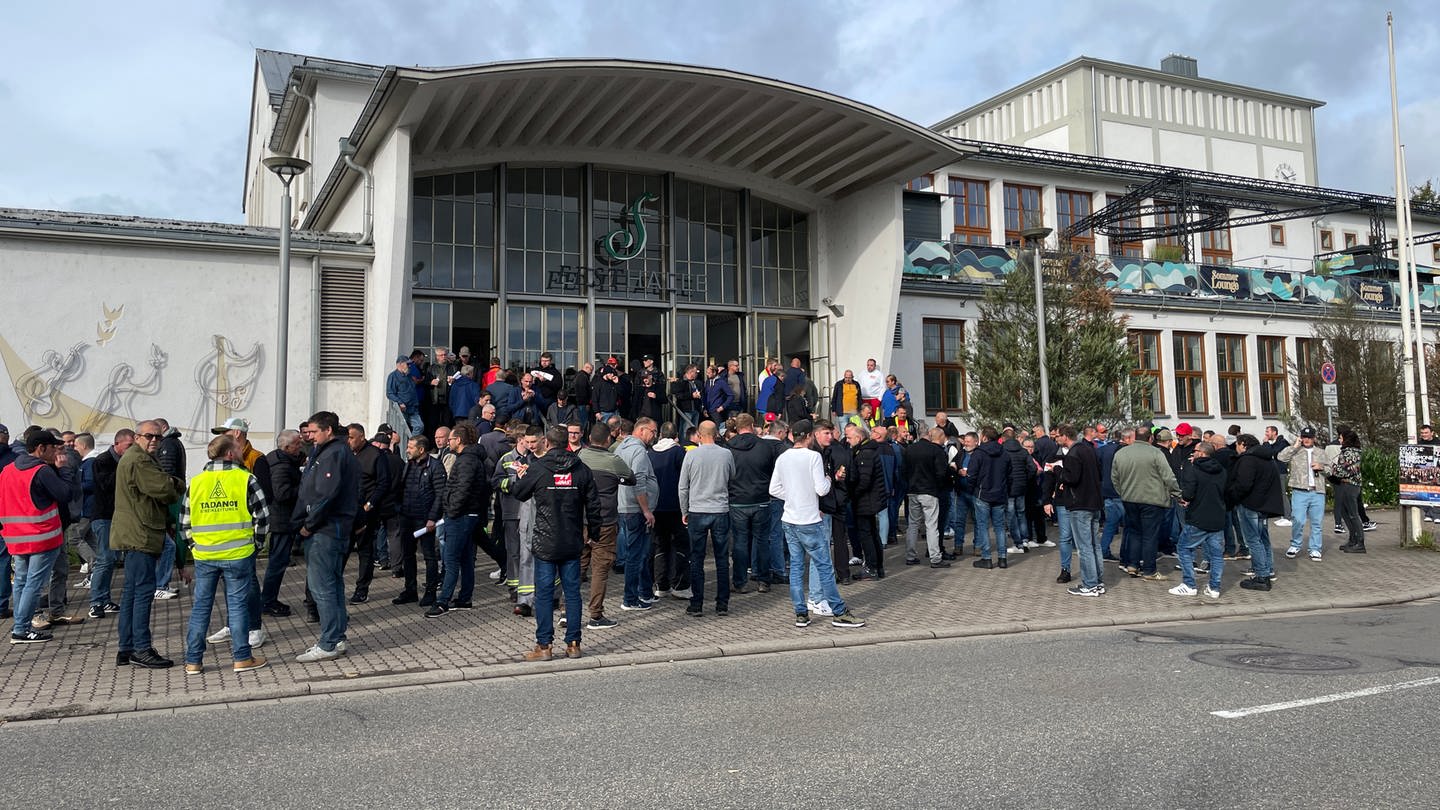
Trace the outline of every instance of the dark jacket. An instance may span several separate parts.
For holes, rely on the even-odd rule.
[[[1029,459],[1029,455],[1018,440],[1011,438],[1003,442],[1002,447],[1006,464],[1007,486],[1007,496],[1012,497],[1024,496],[1034,476],[1034,468]]]
[[[183,443],[180,438],[181,433],[178,428],[171,427],[165,433],[156,451],[154,458],[161,468],[166,474],[184,481],[187,480],[186,471],[186,453]]]
[[[471,408],[477,404],[480,393],[479,385],[474,379],[462,375],[449,385],[448,402],[452,415],[461,416],[468,414]]]
[[[102,453],[94,459],[94,511],[91,518],[99,520],[112,520],[114,512],[115,500],[116,472],[120,458],[113,448]]]
[[[379,518],[379,510],[389,490],[389,469],[382,456],[382,452],[367,442],[358,452],[354,452],[358,470],[357,483],[358,504],[363,515],[369,519]],[[363,510],[366,504],[370,505],[370,511]]]
[[[490,481],[492,489],[500,494],[499,503],[500,519],[519,521],[521,505],[507,489],[506,481],[518,478],[518,470],[520,465],[529,463],[534,460],[534,455],[522,454],[515,450],[510,450],[502,455],[494,465]]]
[[[545,415],[545,422],[549,425],[568,425],[572,423],[581,423],[580,407],[573,403],[563,404],[556,402],[549,406]]]
[[[1101,472],[1101,491],[1102,499],[1119,499],[1120,495],[1114,487],[1111,476],[1114,456],[1123,445],[1117,442],[1112,442],[1101,446],[1096,450]]]
[[[119,551],[141,551],[158,556],[162,552],[169,515],[168,505],[178,501],[184,488],[183,482],[164,473],[154,458],[137,444],[133,444],[122,457],[116,473],[116,507],[110,535],[111,549]]]
[[[669,385],[669,394],[678,410],[693,415],[704,406],[703,384],[699,377],[693,380],[687,380],[682,377]],[[698,399],[692,395],[697,392],[701,392],[702,396]]]
[[[566,449],[551,449],[531,463],[525,475],[514,481],[508,481],[503,485],[519,501],[535,500],[536,509],[531,540],[532,552],[539,558],[553,562],[579,559],[585,544],[584,526],[589,525],[589,541],[598,542],[602,525],[600,498],[592,472]]]
[[[843,482],[835,482],[834,477],[837,470],[850,465],[853,459],[849,447],[842,441],[835,441],[821,451],[822,460],[825,473],[832,481],[831,492],[819,498],[820,511],[825,514],[841,514],[848,499]]]
[[[764,440],[752,433],[741,433],[730,440],[726,446],[735,458],[735,473],[729,481],[729,502],[731,506],[768,504],[770,500],[769,485],[778,453],[784,449],[780,442]]]
[[[490,501],[489,477],[487,473],[485,454],[478,445],[466,445],[459,453],[447,479],[443,503],[444,517],[453,519],[468,515],[477,515],[483,525],[488,517],[488,505]]]
[[[547,368],[536,365],[530,372],[533,382],[533,386],[536,390],[546,401],[547,405],[554,402],[564,383],[563,371],[553,364]]]
[[[375,511],[380,519],[387,520],[399,514],[400,505],[404,492],[404,484],[403,480],[405,461],[401,454],[390,450],[381,450],[377,448],[386,470],[388,484],[385,492],[381,495],[380,502]]]
[[[1182,493],[1181,498],[1189,504],[1185,508],[1185,522],[1201,530],[1211,532],[1224,530],[1227,522],[1227,510],[1224,492],[1226,488],[1227,478],[1223,465],[1212,457],[1193,458],[1180,482]]]
[[[590,407],[592,392],[592,382],[590,376],[578,370],[571,380],[572,395],[570,399],[576,406],[584,409]]]
[[[522,405],[522,400],[518,386],[512,385],[502,379],[494,382],[485,390],[491,394],[492,402],[496,407],[496,424],[505,424],[519,411]]]
[[[402,496],[398,512],[406,522],[421,523],[429,521],[439,521],[444,515],[444,505],[447,489],[447,480],[442,463],[437,459],[426,455],[417,460],[407,460],[403,462],[401,477]]]
[[[313,534],[319,532],[332,533],[343,539],[349,537],[360,505],[359,494],[359,463],[343,437],[337,436],[314,450],[309,463],[302,474],[294,515],[295,522]]]
[[[1048,434],[1035,439],[1034,448],[1034,456],[1042,465],[1053,461],[1059,457],[1059,448],[1057,443]]]
[[[879,514],[888,508],[889,496],[884,464],[881,455],[881,447],[875,442],[867,438],[852,449],[853,460],[846,481],[854,513],[860,516],[870,516]]]
[[[908,446],[903,453],[908,494],[938,496],[949,491],[948,469],[944,449],[940,446],[928,440],[919,440]]]
[[[1283,514],[1284,506],[1281,480],[1272,459],[1250,450],[1238,456],[1233,471],[1230,475],[1226,492],[1227,502],[1233,505],[1242,505],[1254,511],[1263,517],[1274,517]]]
[[[1004,452],[998,441],[982,442],[971,455],[968,470],[968,476],[974,484],[977,497],[987,504],[1004,504],[1008,496],[1008,466],[1004,456]]]
[[[610,450],[596,447],[585,447],[575,455],[582,465],[589,468],[594,480],[601,507],[600,519],[603,525],[616,525],[618,521],[618,509],[619,489],[620,485],[633,486],[636,482],[635,474],[627,464]]]
[[[272,535],[283,534],[295,534],[299,527],[294,518],[294,513],[299,491],[301,477],[300,460],[277,449],[266,455],[269,472],[269,490],[265,492],[270,509],[270,529]]]
[[[656,505],[652,507],[652,512],[680,512],[678,493],[678,487],[681,467],[685,457],[685,449],[676,443],[663,450],[652,449],[648,451],[659,489],[659,497]]]
[[[712,419],[726,419],[736,410],[733,393],[726,380],[725,375],[718,375],[705,383],[704,396],[705,409],[710,415]]]
[[[619,370],[613,366],[607,365],[600,368],[592,381],[592,409],[597,413],[608,413],[618,411],[621,397]]]
[[[1099,462],[1094,447],[1086,441],[1075,441],[1061,459],[1061,466],[1055,470],[1057,476],[1056,503],[1068,509],[1098,511],[1102,508]]]

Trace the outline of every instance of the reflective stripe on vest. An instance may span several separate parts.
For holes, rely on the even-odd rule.
[[[33,482],[43,465],[38,465],[20,471],[14,463],[0,470],[0,533],[9,552],[14,555],[24,555],[53,550],[63,544],[63,532],[57,504],[43,511],[35,506],[31,493]]]
[[[242,468],[237,469],[205,470],[192,479],[189,489],[189,507],[191,538],[194,544],[193,555],[196,560],[227,560],[248,558],[255,553],[252,517],[248,507],[248,484],[251,474]]]

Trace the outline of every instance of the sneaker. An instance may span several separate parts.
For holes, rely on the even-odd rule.
[[[222,627],[220,630],[206,637],[206,642],[213,644],[218,644],[231,639],[231,631],[228,625]]]
[[[1041,547],[1041,544],[1033,540],[1028,540],[1023,543],[1024,548],[1028,549],[1037,548]]]
[[[1095,589],[1099,595],[1103,595],[1107,593],[1105,584],[1102,582],[1097,585]]]
[[[1039,545],[1046,548],[1053,548],[1057,547],[1056,542],[1047,539]]]
[[[177,589],[173,588],[160,588],[155,591],[153,598],[157,600],[167,600],[177,598],[179,594]]]
[[[89,609],[87,615],[89,618],[96,619],[103,618],[105,615],[104,607],[99,605],[92,605]]]
[[[1006,553],[1009,554],[1023,554],[1028,553],[1028,550],[1022,546],[1015,546],[1007,548]]]
[[[501,579],[502,573],[500,570],[497,570],[492,572],[488,575],[490,580],[497,581]]]
[[[1136,578],[1140,577],[1139,567],[1133,566],[1122,565],[1121,569],[1131,577]]]
[[[771,590],[771,586],[769,583],[762,580],[762,581],[757,582],[756,589],[758,593],[769,593]]]
[[[865,626],[866,622],[847,611],[844,615],[836,616],[831,620],[831,626],[839,628],[860,628]]]
[[[1103,588],[1089,588],[1082,586],[1075,586],[1067,589],[1067,593],[1071,595],[1085,597],[1098,597],[1104,593]]]
[[[1362,526],[1363,531],[1374,531],[1378,529],[1379,525],[1376,521],[1367,521]]]
[[[300,663],[311,663],[334,659],[343,655],[343,650],[338,646],[334,649],[327,651],[322,648],[318,644],[297,656],[296,661]]]
[[[1309,559],[1313,562],[1322,562],[1322,554],[1319,552],[1311,552],[1309,555]]]
[[[1167,581],[1171,578],[1166,574],[1157,571],[1150,574],[1143,574],[1139,576],[1142,580],[1153,581]]]
[[[368,594],[356,593],[349,598],[349,604],[355,605],[362,604],[368,601]]]
[[[715,611],[716,616],[724,617],[729,615],[728,606],[727,604],[717,604]]]
[[[83,561],[79,569],[79,573],[82,575],[88,575],[91,571],[91,567],[89,563],[83,563]]]
[[[261,629],[252,630],[248,632],[248,639],[249,645],[253,648],[257,648],[263,645],[267,639],[267,633],[262,627]],[[263,667],[263,658],[261,660]]]
[[[91,586],[91,578],[88,576],[84,576],[81,580],[77,581],[73,587],[77,589],[89,589]]]
[[[1070,582],[1072,578],[1070,571],[1066,569],[1062,569],[1056,580],[1057,583],[1064,584]]]
[[[952,538],[955,536],[955,532],[953,528],[946,528],[943,535],[947,538]]]
[[[1183,583],[1181,583],[1174,587],[1170,588],[1168,592],[1173,595],[1180,596],[1194,596],[1198,594],[1198,591],[1194,588]]]
[[[38,614],[32,618],[30,623],[31,629],[42,631],[49,630],[52,624],[48,617],[42,614]]]
[[[807,602],[808,611],[819,616],[833,616],[834,614],[828,602],[823,600],[819,603],[811,602]]]
[[[622,611],[645,611],[653,609],[653,603],[642,602],[637,605],[629,605],[622,602],[621,607]]]
[[[103,606],[104,613],[109,614],[114,614],[119,612],[120,608],[118,604],[113,602],[106,602]]]
[[[437,602],[431,606],[424,614],[424,618],[437,618],[444,615],[449,611],[446,605]]]
[[[1281,517],[1274,522],[1277,527],[1289,527],[1293,525],[1292,520]]]
[[[1333,528],[1333,533],[1338,534],[1345,534],[1346,530],[1343,526],[1337,525]]]
[[[864,564],[861,558],[852,556],[847,563],[851,566]]]
[[[548,661],[553,659],[552,645],[547,644],[543,645],[537,643],[533,649],[523,654],[523,659],[528,662],[543,661]]]
[[[436,598],[434,593],[425,593],[416,604],[420,607],[429,607],[435,604]]]
[[[688,587],[683,589],[675,589],[671,591],[672,597],[679,600],[688,600],[692,598],[693,594],[692,590]]]
[[[571,659],[578,659],[582,657],[582,653],[579,641],[572,641],[567,643],[565,653],[566,658]]]
[[[1220,599],[1220,591],[1217,590],[1207,585],[1204,589],[1203,593],[1205,597],[1212,599]]]
[[[618,621],[602,616],[597,617],[592,617],[586,625],[586,629],[593,630],[601,630],[613,628],[618,625]]]
[[[1253,577],[1244,580],[1240,583],[1240,587],[1249,590],[1270,591],[1272,587],[1270,580],[1266,578]]]
[[[694,617],[699,617],[703,615],[703,607],[695,605],[691,605],[686,607],[686,615]]]
[[[31,629],[21,633],[11,633],[10,640],[10,644],[20,644],[41,643],[50,641],[54,637],[48,631],[36,629]]]
[[[466,602],[456,601],[451,603],[449,607],[451,611],[466,611],[473,610],[473,602]]]
[[[795,614],[795,626],[801,628],[808,627],[812,621],[808,612],[800,612]]]
[[[277,617],[289,617],[293,612],[290,606],[282,602],[276,601],[265,606],[262,610],[264,614]]]
[[[1244,576],[1251,577],[1255,576],[1255,572],[1252,568],[1241,573]],[[1267,578],[1272,581],[1279,578],[1273,573]]]
[[[657,586],[654,590],[654,595],[656,599],[667,597],[672,593],[670,589],[662,589]]]
[[[184,672],[187,676],[203,674],[204,666],[200,663],[186,663],[184,666]]]
[[[268,662],[266,658],[258,656],[253,656],[248,659],[234,662],[233,667],[233,672],[245,672],[264,668]],[[336,653],[340,652],[337,644]]]
[[[1300,551],[1300,547],[1296,546],[1293,546],[1287,549],[1284,556],[1288,559],[1293,559],[1297,557]]]

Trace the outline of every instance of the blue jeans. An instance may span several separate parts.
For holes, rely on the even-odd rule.
[[[1006,517],[1006,507],[1004,503],[993,504],[977,498],[974,504],[977,530],[976,545],[982,559],[991,559],[992,550],[998,551],[998,559],[1006,559],[1005,523]]]
[[[553,644],[554,634],[553,611],[555,583],[558,577],[563,591],[567,623],[565,637],[566,644],[581,641],[582,618],[580,592],[581,564],[579,559],[556,562],[534,557],[536,642],[541,645]]]
[[[1061,568],[1068,571],[1071,567],[1076,544],[1068,509],[1058,505],[1054,505],[1055,516],[1059,530],[1059,537],[1058,544]]]
[[[1322,527],[1324,516],[1324,493],[1306,490],[1293,490],[1292,495],[1292,510],[1293,520],[1290,547],[1297,549],[1302,545],[1304,527],[1308,522],[1309,536],[1308,548],[1311,553],[1321,553],[1323,547],[1322,534]]]
[[[262,608],[278,601],[278,593],[286,570],[291,560],[296,535],[287,533],[273,533],[270,537],[270,550],[259,603]]]
[[[14,619],[12,634],[20,635],[31,630],[31,625],[41,593],[49,587],[52,568],[59,554],[64,552],[63,545],[52,550],[25,554],[11,555],[13,569]]]
[[[768,504],[731,506],[729,513],[731,536],[732,581],[736,589],[744,587],[750,578],[746,571],[754,565],[756,580],[761,578],[759,566],[753,564],[762,556],[761,546],[769,542],[767,536],[770,526],[770,508]]]
[[[948,528],[952,530],[954,534],[952,549],[956,555],[960,555],[963,550],[968,523],[972,513],[973,499],[968,495],[952,491],[950,495],[951,504]]]
[[[781,524],[784,502],[778,499],[772,499],[766,510],[763,532],[756,544],[755,553],[752,565],[754,576],[772,584],[779,584],[788,580],[787,569],[785,562],[783,531]]]
[[[813,586],[818,587],[821,598],[828,602],[834,614],[840,617],[849,611],[838,591],[831,558],[830,533],[825,527],[827,520],[823,518],[819,523],[802,525],[782,522],[790,557],[790,593],[796,614],[808,613],[804,580],[807,559],[814,566],[817,573]]]
[[[1100,542],[1105,557],[1110,558],[1115,556],[1113,549],[1113,542],[1118,529],[1124,524],[1125,510],[1123,502],[1118,498],[1105,498],[1103,503],[1104,509],[1104,524]]]
[[[454,518],[446,518],[447,540],[443,554],[444,566],[444,575],[437,603],[450,607],[452,594],[458,603],[470,603],[473,597],[476,548],[473,535],[478,519],[477,515],[466,515]]]
[[[1273,551],[1267,537],[1262,534],[1262,527],[1266,521],[1258,513],[1242,505],[1237,505],[1233,511],[1239,519],[1242,536],[1252,556],[1252,569],[1256,577],[1273,577]]]
[[[1220,589],[1224,563],[1223,558],[1223,530],[1206,531],[1188,524],[1177,548],[1177,555],[1180,563],[1183,583],[1192,588],[1197,587],[1193,562],[1196,549],[1203,546],[1205,557],[1209,564],[1209,587],[1218,592]]]
[[[155,575],[158,556],[141,551],[124,551],[124,564],[125,572],[117,624],[119,637],[118,652],[139,652],[153,648],[151,630],[151,614],[156,586]]]
[[[1008,497],[1005,506],[1005,518],[1007,530],[1013,546],[1020,547],[1029,537],[1029,527],[1026,512],[1026,499],[1024,495]]]
[[[1096,512],[1090,510],[1066,509],[1062,530],[1068,521],[1071,545],[1078,551],[1080,562],[1081,582],[1083,587],[1092,589],[1103,583],[1103,553],[1095,525]],[[1061,547],[1065,547],[1063,539]]]
[[[217,585],[224,579],[228,621],[231,632],[232,652],[235,662],[251,659],[252,653],[248,638],[249,630],[256,629],[250,622],[250,603],[256,595],[251,593],[251,582],[254,578],[255,562],[253,557],[233,560],[194,560],[194,602],[187,630],[185,659],[186,663],[201,663],[206,647],[206,635],[213,608]]]
[[[349,544],[350,526],[337,521],[327,524],[324,530],[305,539],[305,551],[307,574],[307,583],[320,618],[320,632],[318,647],[332,652],[338,642],[345,640],[348,623],[344,578],[344,563]]]
[[[728,606],[731,584],[729,565],[729,553],[730,521],[728,513],[692,513],[688,517],[687,524],[691,547],[689,560],[692,595],[689,605],[697,608],[703,605],[705,580],[704,563],[708,537],[713,548],[717,578],[716,606]]]
[[[90,603],[92,607],[99,607],[111,601],[111,593],[115,561],[115,554],[111,551],[109,539],[112,521],[96,519],[91,522],[91,530],[95,539],[95,559],[92,564],[90,577],[91,585]]]
[[[1161,506],[1125,501],[1125,531],[1122,540],[1120,558],[1124,565],[1137,568],[1143,574],[1155,574],[1159,539],[1169,515],[1169,506]]]
[[[641,512],[619,514],[620,536],[626,538],[623,542],[626,555],[622,560],[624,567],[624,587],[622,605],[637,606],[643,601],[654,600],[654,583],[650,565],[651,545],[650,531]]]
[[[406,405],[405,411],[402,411],[404,419],[409,429],[411,436],[418,435],[424,435],[425,431],[423,421],[418,404]]]
[[[377,519],[373,549],[373,560],[383,563],[388,563],[389,557],[389,539],[387,531],[388,519]],[[398,536],[394,542],[400,543]]]
[[[167,533],[161,554],[155,563],[155,581],[157,589],[168,588],[174,572],[176,553],[176,545],[174,539]]]

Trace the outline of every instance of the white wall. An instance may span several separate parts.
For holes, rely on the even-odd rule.
[[[900,184],[883,184],[849,195],[819,210],[817,296],[833,298],[835,303],[844,307],[845,316],[832,319],[835,334],[831,354],[836,368],[863,367],[865,358],[875,356],[883,369],[889,365],[895,314],[899,299],[903,246],[902,196]],[[826,310],[822,304],[816,308],[823,314]]]

